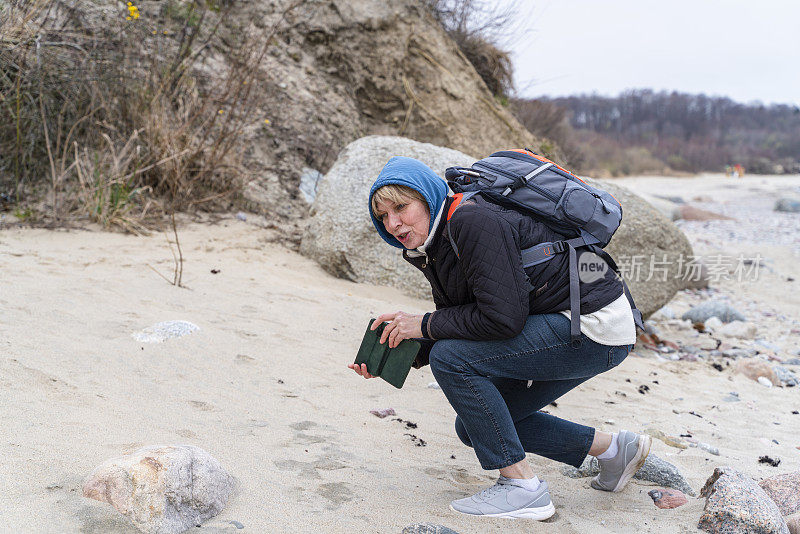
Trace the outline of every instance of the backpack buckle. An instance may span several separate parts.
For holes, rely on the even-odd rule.
[[[567,245],[565,241],[558,241],[553,243],[552,242],[552,246],[554,253],[558,254],[563,252],[567,249]]]

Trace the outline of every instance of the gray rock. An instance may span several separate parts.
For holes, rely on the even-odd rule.
[[[323,177],[322,173],[315,169],[306,167],[301,170],[300,182],[299,189],[307,203],[312,204],[316,197],[318,184]]]
[[[730,392],[727,396],[723,398],[723,401],[728,402],[737,402],[741,401],[739,394],[736,392]]]
[[[781,366],[774,366],[773,370],[778,379],[785,385],[790,387],[797,386],[799,383],[797,375],[793,372]]]
[[[667,305],[668,306],[664,306],[655,312],[653,315],[659,318],[667,319],[668,320],[677,318],[674,311],[671,307]]]
[[[690,442],[690,447],[698,448],[707,452],[713,455],[719,456],[720,453],[718,448],[703,442],[698,442],[694,443]]]
[[[238,220],[245,222],[247,221],[247,217],[246,213],[239,211],[241,212],[237,212],[235,216]]]
[[[403,529],[402,534],[458,534],[457,532],[447,527],[430,523],[419,523],[417,524],[413,524],[408,526]]]
[[[757,355],[757,351],[754,349],[736,348],[721,351],[724,357],[735,359],[742,358],[746,358],[753,357]]]
[[[218,461],[201,448],[187,445],[146,446],[128,455],[111,459],[100,465],[87,477],[82,489],[85,497],[109,503],[129,519],[138,529],[147,534],[179,534],[217,515],[223,510],[234,491],[234,479],[220,465]]]
[[[160,343],[166,341],[167,339],[180,337],[200,330],[199,326],[187,321],[175,320],[173,321],[167,321],[158,323],[139,332],[132,333],[132,337],[138,341],[145,343]]]
[[[785,212],[796,213],[800,212],[800,200],[792,198],[780,198],[776,203],[774,209],[776,211]]]
[[[738,320],[734,320],[717,329],[715,333],[721,336],[745,339],[753,339],[757,333],[757,329],[756,325]]]
[[[371,223],[367,205],[369,188],[385,163],[394,155],[409,156],[421,160],[442,177],[447,166],[470,166],[477,158],[454,150],[399,137],[369,136],[354,141],[343,150],[331,169],[320,183],[300,247],[301,253],[315,260],[327,271],[339,277],[355,281],[394,286],[411,295],[421,298],[430,298],[430,286],[422,275],[402,259],[399,253],[381,240]],[[617,184],[587,180],[591,184],[605,189],[621,202],[625,211],[623,222],[607,249],[617,260],[627,277],[630,289],[639,308],[646,317],[667,303],[682,286],[678,273],[679,257],[687,258],[693,254],[691,246],[683,233],[638,196]],[[634,256],[649,269],[651,256],[659,262],[666,261],[666,273],[657,272],[649,279],[645,268],[635,277],[635,269],[624,269]]]
[[[728,303],[722,300],[709,300],[692,308],[682,315],[682,319],[688,320],[694,323],[704,323],[710,318],[715,316],[725,323],[728,323],[735,320],[745,321],[745,317]]]
[[[642,467],[634,476],[634,478],[651,482],[676,489],[693,496],[696,494],[676,466],[650,453]],[[564,466],[561,470],[562,474],[571,478],[580,478],[596,476],[600,471],[599,463],[595,457],[587,456],[580,468],[575,468],[571,466]]]
[[[683,232],[640,197],[618,184],[606,181],[587,180],[588,184],[604,189],[614,196],[622,204],[624,215],[622,224],[605,250],[614,257],[621,269],[638,308],[646,318],[670,301],[677,291],[683,289],[685,283],[679,270],[681,255],[685,264],[686,260],[694,255],[691,245]],[[651,257],[657,264],[650,280],[648,280]],[[637,256],[641,269],[637,277],[633,262]],[[666,262],[663,273],[659,268],[662,261]]]
[[[697,527],[715,534],[789,534],[788,528],[777,506],[762,489],[749,477],[729,467],[717,467],[700,492],[706,499],[704,510]]]
[[[786,365],[800,365],[800,358],[793,358],[782,362]]]

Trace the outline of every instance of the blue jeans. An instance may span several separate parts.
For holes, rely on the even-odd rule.
[[[439,340],[432,346],[429,357],[431,370],[457,415],[455,424],[458,437],[467,445],[473,447],[483,469],[499,469],[521,461],[528,452],[578,467],[586,457],[594,438],[595,429],[575,423],[538,411],[588,379],[616,366],[624,360],[633,346],[606,346],[593,341],[582,334],[580,347],[574,348],[570,342],[570,320],[561,314],[530,315],[522,332],[514,338],[499,341]]]

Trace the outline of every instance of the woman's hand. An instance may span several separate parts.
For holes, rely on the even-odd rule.
[[[352,363],[347,366],[354,370],[358,375],[363,376],[365,379],[376,378],[368,372],[366,363],[362,363],[360,366],[357,364]]]
[[[384,343],[388,340],[390,348],[395,348],[403,339],[417,338],[422,337],[421,325],[423,316],[410,314],[400,311],[396,312],[379,315],[371,326],[371,330],[375,330],[383,322],[387,322],[379,342]]]

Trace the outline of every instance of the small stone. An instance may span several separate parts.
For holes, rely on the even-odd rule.
[[[682,315],[682,319],[691,321],[693,323],[704,323],[710,318],[715,316],[725,323],[728,323],[735,320],[744,321],[746,320],[742,314],[725,301],[719,300],[710,300],[692,308]]]
[[[785,360],[784,363],[786,365],[795,365],[800,366],[800,358],[790,358],[792,359]]]
[[[741,401],[741,400],[738,393],[736,392],[730,392],[727,396],[723,398],[723,401],[728,402],[737,402]]]
[[[414,524],[407,526],[403,529],[402,534],[458,534],[457,532],[447,527],[430,523],[423,523],[421,524]]]
[[[430,389],[435,389],[440,390],[441,388],[439,384],[435,381],[431,382],[426,386]]]
[[[773,369],[777,378],[785,385],[789,387],[793,387],[798,386],[799,382],[797,375],[793,372],[781,366],[774,366]]]
[[[767,378],[763,376],[759,376],[757,380],[758,382],[766,387],[770,387],[769,388],[773,387],[773,385],[771,381]]]
[[[723,337],[743,339],[754,339],[757,334],[757,327],[753,324],[737,320],[735,320],[718,328],[715,333]]]
[[[655,489],[648,492],[648,495],[653,499],[654,503],[658,508],[665,509],[669,509],[676,508],[685,504],[689,501],[688,500],[683,492],[673,489]]]
[[[793,213],[800,212],[800,200],[792,198],[781,198],[775,202],[774,211]]]
[[[135,526],[144,532],[154,534],[177,534],[194,527],[217,515],[223,510],[234,490],[234,480],[209,453],[200,448],[188,445],[147,446],[130,454],[111,459],[94,469],[84,482],[82,490],[85,497],[108,503],[130,519]]]
[[[237,212],[235,216],[238,220],[245,222],[247,221],[247,215],[243,212],[239,211],[241,212]]]
[[[697,527],[709,532],[719,534],[758,534],[787,533],[788,529],[777,506],[761,488],[749,477],[729,467],[717,467],[701,491],[701,495],[706,497],[706,503]]]
[[[158,323],[139,332],[133,333],[132,336],[135,340],[145,343],[160,343],[166,341],[167,339],[180,337],[201,330],[198,326],[188,321],[176,320]]]
[[[388,416],[393,416],[397,414],[393,408],[385,408],[381,409],[370,410],[370,413],[380,418],[384,418]]]
[[[719,456],[719,449],[708,444],[701,442],[697,442],[695,443],[690,443],[690,447],[695,447],[705,451],[713,455]]]
[[[736,348],[731,349],[727,349],[722,351],[722,355],[728,358],[735,359],[753,357],[757,355],[757,351],[754,349]]]
[[[684,493],[692,496],[696,494],[676,466],[650,453],[646,459],[644,464],[634,476],[635,479],[648,481],[660,485],[680,490]],[[562,474],[571,478],[583,478],[597,475],[600,471],[599,464],[596,458],[588,455],[580,467],[563,466],[561,470]]]
[[[704,322],[705,331],[714,332],[722,327],[724,323],[716,316],[712,316]]]
[[[229,523],[238,529],[244,529],[244,525],[240,522],[235,520],[230,520]]]
[[[755,381],[759,381],[759,378],[766,378],[771,384],[776,386],[780,385],[780,382],[769,364],[765,361],[759,358],[748,358],[744,359],[740,359],[736,365],[736,371]]]
[[[800,513],[800,470],[796,472],[781,474],[763,480],[758,484],[776,504],[783,516],[788,516],[793,514]]]
[[[669,306],[664,306],[656,311],[653,315],[659,318],[663,318],[668,320],[675,319],[676,315],[672,308]]]

